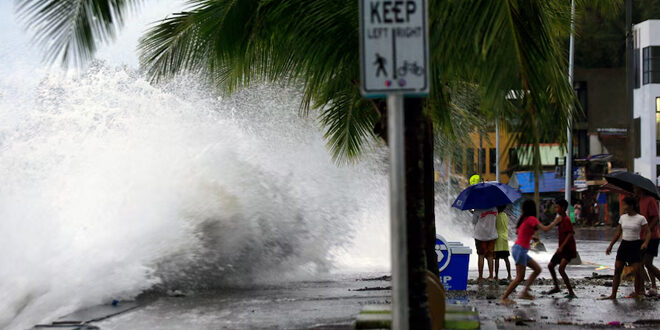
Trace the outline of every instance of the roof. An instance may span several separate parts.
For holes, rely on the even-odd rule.
[[[508,184],[513,188],[516,189],[522,193],[534,193],[534,173],[530,171],[523,172],[514,172],[514,173]],[[563,191],[565,183],[563,178],[555,178],[555,174],[552,170],[547,172],[543,172],[542,178],[539,182],[539,192],[542,193]]]

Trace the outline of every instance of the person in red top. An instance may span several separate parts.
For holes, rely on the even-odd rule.
[[[660,230],[658,227],[659,212],[658,211],[658,202],[654,197],[649,195],[646,191],[636,186],[634,188],[634,192],[639,201],[639,213],[647,219],[648,225],[651,235],[651,239],[646,250],[644,252],[642,256],[642,264],[647,270],[652,283],[652,290],[648,293],[650,297],[657,295],[657,288],[655,278],[660,279],[660,270],[653,265],[653,258],[658,255],[658,248],[660,241]],[[640,233],[640,238],[644,238],[646,232]],[[644,288],[642,284],[642,290]]]
[[[500,301],[500,304],[506,305],[516,303],[508,298],[515,288],[524,280],[526,267],[532,268],[533,272],[528,279],[524,289],[520,294],[518,298],[531,300],[535,297],[529,294],[529,289],[534,281],[540,273],[541,269],[537,262],[527,255],[530,248],[530,242],[537,228],[547,232],[553,228],[558,222],[557,217],[550,225],[546,226],[540,223],[536,216],[536,203],[532,200],[525,200],[522,205],[522,213],[518,221],[517,228],[518,238],[510,251],[516,264],[516,278],[511,282]]]
[[[559,272],[566,286],[568,293],[565,297],[570,299],[577,298],[571,286],[570,280],[565,271],[566,267],[571,260],[577,257],[576,245],[573,226],[570,219],[566,214],[566,210],[568,206],[568,202],[564,199],[558,199],[556,204],[557,204],[558,233],[559,243],[556,251],[548,265],[548,268],[551,274],[553,281],[555,287],[550,290],[543,293],[548,294],[552,294],[560,292],[559,283],[554,269],[556,265],[559,265]]]

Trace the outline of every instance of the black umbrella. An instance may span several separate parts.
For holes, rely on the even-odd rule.
[[[638,174],[627,172],[622,171],[620,172],[615,172],[605,176],[605,178],[609,184],[613,185],[630,192],[633,192],[633,187],[636,186],[644,190],[657,199],[660,199],[660,193],[659,193],[656,185],[650,180]]]

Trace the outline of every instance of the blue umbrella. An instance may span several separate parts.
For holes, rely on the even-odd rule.
[[[486,182],[472,185],[462,191],[451,206],[461,210],[478,209],[487,209],[501,205],[511,204],[522,197],[520,193],[509,186],[498,182]]]

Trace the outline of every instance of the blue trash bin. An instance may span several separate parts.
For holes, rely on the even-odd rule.
[[[469,264],[469,258],[471,253],[471,249],[459,242],[449,242],[439,235],[436,236],[436,251],[438,255],[438,263],[440,278],[446,290],[467,290],[467,284]]]

